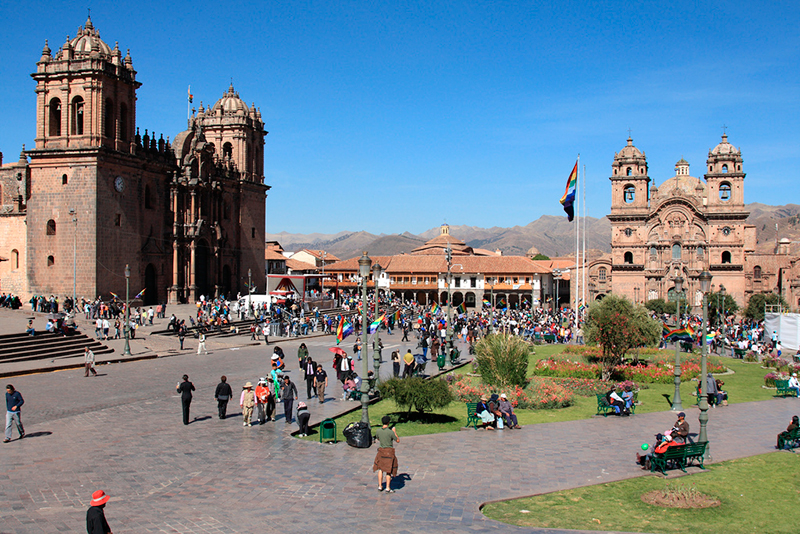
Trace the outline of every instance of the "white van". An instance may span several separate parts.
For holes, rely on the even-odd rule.
[[[257,308],[262,308],[266,302],[268,312],[270,310],[273,297],[271,295],[259,294],[253,294],[241,297],[235,305],[235,309],[231,310],[237,314],[241,310],[248,310],[248,303]]]

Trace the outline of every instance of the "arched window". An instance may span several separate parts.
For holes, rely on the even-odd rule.
[[[675,260],[680,260],[682,256],[682,249],[680,244],[676,243],[672,245],[672,259]]]
[[[698,246],[700,247],[697,247],[697,259],[702,261],[704,258],[704,249],[702,246]]]
[[[77,96],[72,99],[72,116],[71,135],[83,135],[84,129],[84,101],[82,97]]]
[[[624,253],[624,263],[627,264],[633,264],[633,256],[632,252],[629,251]]]
[[[762,270],[760,266],[755,266],[753,270],[753,278],[756,280],[760,280],[762,277]]]
[[[55,221],[51,219],[52,220],[48,220],[46,228],[46,235],[56,235],[56,223]]]
[[[114,113],[114,107],[113,102],[109,97],[105,101],[104,129],[104,133],[107,138],[114,139],[116,136],[115,126],[116,124]]]
[[[126,141],[128,140],[128,111],[126,103],[120,103],[120,118],[119,123],[120,135],[120,139]]]
[[[51,255],[47,257],[47,265],[48,267],[52,267],[54,264],[54,256]]]
[[[623,195],[625,203],[630,203],[634,201],[635,197],[635,187],[632,185],[628,185],[624,187]]]
[[[230,142],[225,142],[222,148],[223,155],[223,159],[232,159],[232,154],[233,150],[232,145]]]
[[[68,178],[67,174],[63,174],[62,177],[62,185],[67,185],[68,183]]]
[[[632,168],[630,167],[629,166],[626,170],[626,176],[631,176],[632,174]]]
[[[607,272],[606,268],[602,267],[598,269],[598,279],[601,281],[606,281],[607,277]]]
[[[49,109],[49,135],[54,137],[61,136],[61,101],[57,97],[50,100]]]
[[[11,256],[12,268],[14,269],[18,269],[19,267],[19,252],[16,248],[11,251]]]
[[[731,194],[731,186],[729,182],[724,182],[720,184],[719,193],[719,198],[724,201],[730,200]]]
[[[649,252],[651,261],[657,261],[657,247],[653,246],[651,246]]]
[[[722,173],[728,173],[728,168],[727,164],[723,164],[722,167]]]
[[[731,253],[728,251],[723,251],[721,257],[721,263],[726,264],[730,264],[731,262]]]
[[[144,198],[145,208],[147,209],[151,209],[153,208],[152,203],[151,193],[151,189],[149,184],[147,184],[146,186],[145,184]]]

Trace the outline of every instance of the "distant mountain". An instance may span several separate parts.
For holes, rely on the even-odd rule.
[[[461,225],[450,226],[450,234],[474,248],[502,251],[504,255],[524,255],[533,246],[542,254],[552,257],[574,254],[575,244],[575,222],[571,223],[563,216],[545,215],[525,226],[484,228]],[[323,249],[336,255],[342,259],[347,259],[361,255],[362,251],[367,251],[371,255],[390,255],[408,252],[440,234],[440,228],[436,227],[417,235],[405,231],[401,234],[377,235],[366,232],[341,232],[334,234],[291,234],[286,232],[267,234],[267,240],[278,240],[286,251],[297,251],[304,248]],[[745,206],[751,213],[746,222],[756,227],[758,236],[757,250],[765,254],[774,250],[776,235],[789,238],[793,242],[792,253],[800,253],[800,205],[770,206],[758,203]],[[588,217],[586,221],[586,249],[598,252],[610,252],[610,221],[605,217],[599,219]],[[777,235],[775,228],[777,222],[779,230]]]

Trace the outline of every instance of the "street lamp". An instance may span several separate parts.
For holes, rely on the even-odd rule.
[[[707,294],[712,276],[708,271],[704,271],[699,274],[700,287],[703,297],[703,317],[701,341],[702,339],[700,390],[699,408],[700,412],[699,418],[700,426],[698,441],[704,444],[707,440],[708,403],[707,360],[707,345],[705,341],[708,318],[708,303]],[[709,455],[707,445],[705,455]]]
[[[321,284],[321,288],[320,295],[321,300],[324,301],[324,288],[325,270],[325,266],[326,252],[324,251],[323,250],[321,254],[322,258],[322,276],[320,280]]]
[[[561,325],[560,307],[559,300],[559,289],[560,281],[562,273],[560,269],[553,270],[553,276],[555,288],[555,305],[558,311],[557,320],[560,329]]]
[[[252,287],[251,280],[251,276],[252,274],[251,269],[248,269],[248,296],[247,313],[247,317],[249,318],[251,314],[251,291]]]
[[[382,354],[379,345],[379,335],[380,323],[375,331],[373,343],[373,363],[375,375],[375,379],[379,381],[379,373]],[[381,270],[380,264],[377,261],[372,267],[375,288],[374,301],[374,315],[376,322],[379,318],[379,298],[378,283]],[[366,347],[366,341],[365,339],[364,347]]]
[[[69,210],[69,213],[72,217],[72,221],[74,224],[73,256],[73,285],[72,304],[73,314],[75,314],[76,298],[76,261],[77,239],[77,224],[78,220],[76,214],[76,210],[73,208]]]
[[[367,256],[367,252],[364,251],[362,257],[358,259],[359,272],[362,282],[362,335],[366,333],[368,328],[367,301],[367,284],[372,260]],[[361,422],[369,425],[369,415],[368,411],[369,397],[369,386],[367,378],[369,368],[367,356],[367,351],[366,334],[364,337],[363,349],[365,353],[363,357],[361,389],[362,416]]]
[[[673,397],[672,411],[682,411],[682,406],[680,392],[681,376],[680,353],[680,342],[675,338],[675,354],[674,377],[674,383],[675,389]],[[680,307],[680,298],[682,291],[682,286],[684,279],[678,274],[674,279],[674,292],[676,300],[676,331],[680,326],[681,322]]]
[[[447,277],[446,281],[447,287],[447,309],[445,327],[445,332],[446,336],[445,341],[445,346],[443,350],[447,351],[449,348],[452,352],[452,335],[451,312],[451,279],[452,257],[452,250],[449,242],[445,251],[447,265]]]
[[[724,343],[726,339],[726,316],[724,308],[725,306],[725,302],[726,290],[724,285],[720,284],[719,293],[720,298],[721,296],[721,308],[718,304],[718,312],[722,311],[721,312],[722,323],[723,345],[723,354],[724,352]]]
[[[126,302],[125,323],[124,327],[125,341],[123,355],[127,356],[131,355],[129,343],[130,327],[130,323],[129,316],[130,318],[129,307],[129,288],[130,272],[130,268],[127,263],[124,271],[126,282]]]

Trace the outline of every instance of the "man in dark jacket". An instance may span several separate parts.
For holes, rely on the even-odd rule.
[[[182,375],[183,382],[177,384],[176,388],[177,392],[181,394],[181,398],[183,414],[183,424],[188,426],[189,422],[190,406],[192,399],[192,392],[196,389],[188,379],[188,375]]]
[[[19,435],[19,439],[22,439],[25,435],[24,429],[21,420],[21,407],[24,403],[24,399],[18,391],[16,391],[13,385],[9,384],[6,387],[6,403],[7,407],[5,433],[5,438],[2,443],[7,443],[11,441],[12,431],[12,425],[16,425]]]
[[[104,515],[104,508],[109,499],[103,490],[97,490],[92,495],[92,499],[90,502],[90,507],[87,511],[86,519],[87,531],[88,534],[112,534],[109,526]]]
[[[289,376],[284,376],[284,382],[281,386],[280,391],[280,396],[284,404],[285,420],[285,424],[290,424],[292,421],[293,401],[297,399],[297,390],[295,385],[291,381]]]
[[[232,390],[229,384],[227,384],[227,377],[224,375],[221,376],[221,381],[217,386],[215,392],[215,398],[218,403],[218,412],[220,420],[226,418],[227,405],[232,396]]]
[[[303,364],[304,376],[306,381],[307,389],[307,400],[311,400],[312,396],[315,392],[314,391],[314,381],[316,370],[316,365],[309,355],[305,357]]]

